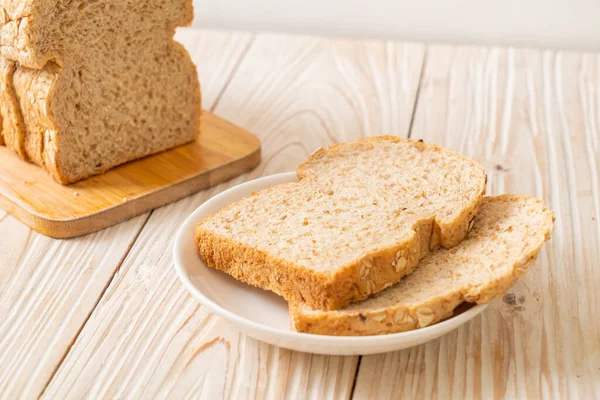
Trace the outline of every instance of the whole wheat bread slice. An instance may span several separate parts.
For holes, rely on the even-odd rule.
[[[196,70],[187,51],[172,39],[176,27],[190,24],[193,17],[192,0],[130,0],[60,1],[38,0],[0,0],[0,54],[8,60],[19,63],[11,82],[14,88],[14,103],[18,105],[25,125],[22,141],[22,157],[47,168],[55,179],[62,183],[70,183],[104,171],[114,166],[194,140],[198,134],[201,114],[199,85]]]
[[[474,220],[474,226],[462,243],[451,249],[441,249],[424,258],[413,272],[395,285],[363,301],[351,304],[343,309],[335,311],[314,310],[307,306],[298,304],[290,306],[292,326],[296,331],[329,335],[374,335],[412,330],[433,324],[451,316],[455,308],[463,302],[486,303],[503,294],[523,275],[532,264],[545,240],[549,238],[553,224],[553,213],[545,207],[540,200],[525,196],[503,195],[485,198]]]
[[[472,160],[438,146],[391,136],[382,136],[337,145],[317,151],[296,170],[300,182],[280,185],[260,192],[229,206],[198,224],[196,234],[197,248],[206,265],[225,271],[237,279],[279,294],[291,302],[303,302],[318,309],[336,309],[380,291],[412,271],[422,257],[440,245],[449,248],[459,243],[468,231],[470,221],[477,211],[485,191],[486,177],[484,169]]]

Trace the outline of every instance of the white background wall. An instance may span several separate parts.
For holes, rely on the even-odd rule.
[[[400,39],[434,42],[496,44],[508,44],[524,46],[600,50],[600,0],[460,0],[456,1],[444,0],[194,0],[196,5],[196,19],[194,25],[200,27],[241,30],[289,32],[321,35]]]

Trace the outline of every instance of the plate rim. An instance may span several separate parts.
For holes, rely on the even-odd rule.
[[[178,277],[188,291],[203,305],[207,307],[209,311],[229,321],[239,327],[243,327],[250,331],[255,331],[289,340],[309,341],[313,344],[332,344],[345,345],[353,347],[369,344],[376,340],[378,345],[382,345],[411,340],[426,334],[442,330],[449,325],[453,325],[450,331],[467,322],[475,317],[487,308],[488,304],[476,304],[468,310],[456,316],[426,327],[401,332],[377,335],[353,336],[344,336],[324,335],[284,330],[253,321],[224,308],[210,299],[190,280],[183,262],[183,250],[189,232],[194,231],[195,226],[203,218],[198,216],[203,209],[229,196],[233,190],[240,190],[248,186],[253,186],[266,181],[278,181],[273,185],[292,181],[297,179],[296,172],[286,172],[266,176],[244,182],[227,189],[203,202],[187,217],[177,232],[173,245],[173,256],[174,266]],[[208,268],[201,260],[200,261],[204,267]],[[223,207],[232,203],[227,202]]]

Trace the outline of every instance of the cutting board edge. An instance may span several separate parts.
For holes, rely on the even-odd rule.
[[[251,171],[261,162],[261,150],[259,146],[256,150],[246,156],[224,165],[223,167],[237,167],[231,173],[227,173],[215,178],[215,174],[219,174],[220,166],[214,169],[144,195],[98,212],[81,217],[69,219],[54,219],[27,210],[18,204],[7,199],[0,193],[0,205],[5,211],[36,231],[46,236],[58,239],[67,239],[84,235],[102,230],[183,198]]]

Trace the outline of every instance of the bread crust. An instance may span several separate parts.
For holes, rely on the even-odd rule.
[[[504,259],[497,262],[508,262],[507,273],[492,280],[461,287],[449,293],[432,297],[423,303],[410,305],[394,304],[365,311],[344,311],[304,312],[302,303],[290,303],[290,315],[292,327],[295,331],[324,335],[354,336],[388,334],[407,331],[431,325],[452,316],[454,309],[464,302],[480,304],[485,304],[506,293],[521,276],[533,265],[543,243],[549,239],[554,220],[552,212],[544,207],[540,200],[535,199],[540,207],[540,212],[545,214],[544,223],[539,228],[535,237],[536,244],[515,259]],[[507,202],[525,198],[526,196],[504,195],[485,199],[490,202],[495,201]]]
[[[37,46],[31,46],[31,39],[30,23],[33,15],[36,11],[36,0],[0,0],[0,55],[5,58],[15,61],[22,65],[32,68],[42,68],[50,58],[50,54],[44,56],[38,52]]]
[[[3,119],[1,111],[0,112],[0,146],[3,146],[4,144],[3,124]],[[1,110],[1,106],[0,104],[0,108]],[[1,104],[1,99],[0,102]]]
[[[24,122],[24,148],[27,156],[27,160],[39,166],[44,166],[44,136],[47,135],[47,131],[52,130],[53,125],[48,112],[49,94],[54,83],[59,73],[49,71],[47,68],[37,70],[21,67],[15,71],[13,82],[14,82],[15,94],[21,110]]]
[[[352,302],[361,300],[386,288],[414,270],[420,259],[441,245],[450,246],[460,242],[469,229],[469,224],[479,208],[485,192],[485,178],[482,178],[477,196],[454,220],[453,224],[445,223],[442,228],[434,216],[430,216],[417,219],[412,227],[412,234],[392,247],[382,248],[367,253],[343,266],[332,274],[318,272],[279,258],[246,244],[218,234],[206,227],[203,220],[197,225],[195,240],[199,255],[206,265],[223,271],[244,282],[277,293],[291,303],[304,303],[315,309],[328,310],[336,310]],[[322,149],[312,154],[307,161],[298,167],[297,174],[300,180],[315,179],[310,168],[311,163],[317,162],[325,153],[338,151],[343,145],[338,143],[326,150]],[[391,136],[360,139],[355,145],[368,145],[378,141],[406,142],[424,149],[432,148],[436,151],[450,151],[440,147],[408,139]],[[475,163],[469,160],[477,168],[484,170]],[[235,203],[225,208],[235,207]],[[265,191],[275,190],[271,188]]]
[[[0,57],[0,85],[2,86],[0,92],[0,113],[2,114],[3,134],[5,145],[23,159],[27,161],[27,156],[24,144],[25,127],[20,106],[15,91],[13,78],[17,67],[15,62]]]

